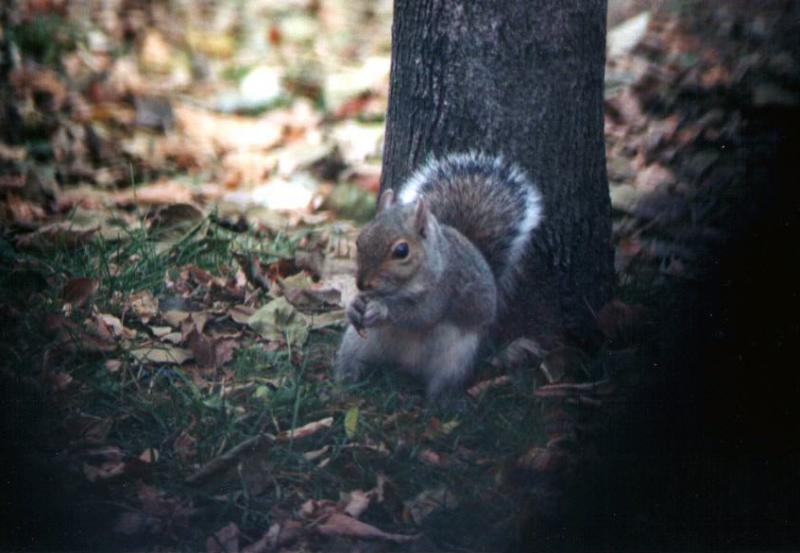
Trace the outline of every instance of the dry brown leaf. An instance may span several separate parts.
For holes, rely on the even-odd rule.
[[[53,391],[60,392],[66,390],[69,385],[73,382],[73,377],[67,373],[61,372],[51,373],[47,375],[46,379],[50,385]]]
[[[214,344],[215,358],[215,363],[217,367],[221,367],[233,359],[235,352],[239,345],[238,341],[234,339],[217,339]]]
[[[172,59],[174,54],[172,46],[168,43],[164,36],[157,30],[149,29],[146,33],[141,43],[139,57],[142,67],[146,70],[161,73],[166,73],[170,71],[172,64]]]
[[[344,514],[336,513],[332,513],[325,522],[316,527],[321,534],[331,536],[343,536],[352,537],[360,539],[373,539],[389,541],[396,543],[405,543],[418,539],[419,535],[406,535],[390,533],[385,532],[373,526],[360,521]]]
[[[206,546],[207,553],[237,553],[239,549],[240,531],[238,527],[235,523],[231,523],[220,529],[212,536],[207,539]]]
[[[343,508],[342,511],[349,516],[357,519],[369,507],[372,495],[361,490],[353,490],[348,495]]]
[[[412,499],[404,502],[404,517],[410,518],[419,526],[424,519],[432,513],[441,509],[451,509],[457,507],[459,503],[455,495],[445,487],[440,488],[425,490]]]
[[[304,459],[310,462],[315,460],[321,457],[326,454],[330,451],[331,447],[330,445],[327,445],[322,448],[315,450],[309,451],[303,454]]]
[[[330,428],[333,424],[333,417],[327,417],[320,420],[312,422],[295,429],[282,432],[276,437],[281,440],[298,439],[307,437],[325,429]]]
[[[635,179],[635,186],[639,189],[649,192],[653,192],[659,189],[662,189],[674,183],[676,178],[671,171],[662,165],[656,163],[647,167],[642,171],[638,173]]]
[[[79,351],[95,353],[110,352],[115,350],[117,346],[114,341],[104,337],[88,333],[78,325],[60,314],[48,314],[45,320],[47,330],[55,334],[59,345],[69,351]]]
[[[192,107],[185,105],[176,105],[175,112],[177,126],[188,140],[196,144],[201,148],[209,148],[217,152],[240,151],[265,151],[280,143],[283,137],[283,129],[268,118],[256,119],[245,117],[212,113],[200,108]]]
[[[489,389],[510,383],[510,377],[507,375],[503,375],[492,379],[482,381],[474,385],[467,390],[467,394],[474,399],[476,399]]]
[[[104,338],[114,338],[131,339],[136,338],[137,332],[124,326],[121,320],[117,317],[109,314],[99,313],[93,313],[92,317],[86,320],[85,325],[96,332],[100,336]]]
[[[228,312],[229,317],[235,322],[241,325],[247,325],[250,318],[255,313],[256,309],[245,305],[237,305],[230,308]]]
[[[193,328],[186,338],[187,344],[191,350],[199,368],[216,368],[214,345],[212,341],[208,337],[197,331],[197,328]]]
[[[59,247],[72,248],[89,243],[97,232],[100,227],[86,230],[74,230],[69,222],[62,222],[44,226],[29,234],[19,235],[16,239],[17,246],[22,249],[34,249],[46,251],[55,247]]]
[[[149,326],[150,330],[155,337],[163,339],[167,335],[172,332],[172,328],[168,326]]]
[[[11,146],[4,143],[0,142],[0,160],[5,161],[12,161],[16,162],[23,161],[27,156],[27,148]],[[20,183],[20,188],[24,183],[24,181]],[[1,189],[3,185],[0,185]]]
[[[44,209],[40,206],[32,202],[21,198],[15,194],[8,194],[6,197],[2,207],[5,212],[4,218],[14,223],[29,227],[35,225],[37,222],[46,220],[47,215]],[[22,188],[25,184],[23,176],[17,179],[11,176],[0,176],[0,190],[3,188],[14,187],[18,182]]]
[[[419,460],[429,465],[441,467],[447,467],[450,463],[449,458],[445,455],[426,448],[421,451],[418,455]]]
[[[126,463],[121,461],[116,462],[107,462],[97,466],[86,464],[83,465],[83,471],[84,475],[89,482],[95,482],[119,477],[125,474],[126,470]]]
[[[119,205],[169,205],[174,203],[191,204],[193,200],[193,193],[186,185],[173,181],[160,181],[162,182],[143,186],[139,186],[119,192],[114,196],[114,201]]]
[[[154,463],[159,459],[160,455],[159,451],[154,448],[147,448],[139,455],[138,459],[144,463],[148,464]]]
[[[128,298],[127,305],[140,320],[145,325],[158,314],[158,301],[149,290],[142,290],[132,294]]]
[[[180,328],[182,324],[185,320],[189,318],[190,314],[189,312],[177,310],[168,310],[161,313],[161,318],[166,322],[173,328]]]
[[[154,343],[153,346],[137,348],[130,351],[131,355],[140,362],[145,363],[182,364],[188,360],[193,358],[193,354],[191,350],[176,347],[163,344],[156,345]]]
[[[187,318],[182,321],[180,325],[181,330],[184,340],[187,340],[192,332],[196,332],[203,333],[207,323],[211,317],[210,313],[206,311],[197,311],[195,312],[190,312]]]
[[[545,375],[548,383],[553,383],[565,381],[571,382],[585,380],[588,376],[586,366],[588,361],[586,356],[580,349],[565,346],[554,349],[547,353],[538,369]]]
[[[335,511],[337,503],[331,500],[323,499],[319,500],[309,499],[302,504],[298,511],[298,515],[302,518],[307,519],[318,519],[327,515]]]
[[[269,551],[273,551],[280,547],[287,545],[299,537],[303,529],[302,525],[299,521],[291,520],[287,520],[280,523],[274,523],[261,539],[242,549],[241,553],[265,553]]]
[[[180,345],[185,341],[181,332],[170,332],[159,339],[163,342],[166,342],[175,345]]]

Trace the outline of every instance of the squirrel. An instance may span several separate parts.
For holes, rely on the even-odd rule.
[[[390,364],[424,379],[429,400],[458,397],[470,379],[478,352],[496,321],[511,300],[527,246],[542,217],[541,194],[517,165],[505,163],[502,158],[474,152],[430,159],[396,190],[387,189],[380,197],[375,218],[364,227],[357,239],[357,295],[347,308],[348,325],[334,363],[334,377],[339,381],[357,381],[366,365]]]

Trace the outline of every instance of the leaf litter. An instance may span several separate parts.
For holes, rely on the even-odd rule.
[[[22,298],[46,313],[42,380],[62,398],[70,415],[59,422],[68,449],[80,452],[79,473],[92,484],[128,482],[116,498],[128,505],[115,527],[126,535],[185,536],[197,504],[211,510],[232,504],[232,521],[201,537],[208,551],[274,551],[298,542],[305,548],[323,536],[404,543],[438,530],[430,521],[442,515],[475,511],[475,499],[513,482],[517,471],[549,474],[569,465],[571,407],[591,409],[617,401],[618,388],[603,379],[590,383],[593,367],[580,355],[559,345],[517,342],[492,361],[491,374],[468,391],[487,431],[479,434],[466,417],[440,418],[424,411],[417,392],[402,382],[368,382],[363,390],[343,391],[329,382],[330,358],[345,317],[342,307],[353,297],[354,225],[336,220],[343,215],[362,222],[373,214],[388,88],[388,47],[374,37],[388,37],[387,16],[361,20],[359,32],[347,28],[343,3],[286,2],[274,7],[243,5],[238,15],[220,4],[214,23],[197,21],[193,10],[154,8],[151,23],[142,23],[139,12],[92,3],[93,38],[77,49],[65,47],[52,67],[23,49],[26,62],[12,71],[7,104],[33,143],[10,131],[0,141],[2,247],[12,249],[17,274],[33,274],[48,284]],[[796,93],[775,77],[796,62],[788,52],[773,52],[767,60],[736,53],[723,60],[666,14],[641,15],[619,32],[609,62],[605,117],[618,269],[623,277],[643,263],[665,276],[688,279],[705,270],[691,253],[707,246],[724,226],[724,210],[702,209],[713,187],[727,184],[725,167],[732,159],[715,146],[736,142],[742,116],[705,105],[696,116],[678,117],[674,108],[697,90],[745,88],[753,107],[796,105]],[[597,313],[599,330],[614,348],[630,348],[642,331],[643,310],[616,300]],[[21,2],[15,33],[59,4],[63,23],[78,17],[66,3]],[[546,447],[534,446],[538,430],[528,420],[538,402],[548,405]],[[248,41],[263,46],[258,64],[237,48]],[[537,366],[536,383],[518,379],[513,368]],[[128,40],[133,55],[112,54],[108,46]],[[168,482],[181,482],[199,490],[199,496],[186,496]],[[171,31],[176,16],[189,22],[179,38]],[[383,24],[370,41],[350,40]],[[119,411],[97,398],[122,398]],[[498,420],[504,403],[522,406]],[[377,478],[380,484],[364,493],[363,481]],[[10,299],[2,312],[23,312]],[[509,517],[503,511],[492,518],[501,527]],[[509,471],[500,458],[517,455]],[[68,365],[77,355],[85,359],[81,367]],[[30,257],[49,260],[31,269]]]

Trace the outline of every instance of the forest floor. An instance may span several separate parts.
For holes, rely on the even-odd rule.
[[[800,52],[792,40],[798,20],[784,17],[780,1],[754,14],[732,5],[705,9],[680,1],[640,15],[612,31],[606,83],[606,134],[619,296],[597,315],[604,343],[589,353],[567,346],[546,352],[522,340],[485,362],[463,413],[427,407],[416,382],[381,372],[352,387],[336,386],[329,366],[344,324],[343,307],[352,295],[356,225],[371,217],[378,181],[388,87],[390,2],[208,3],[77,3],[21,0],[3,12],[0,102],[0,317],[5,448],[2,546],[31,550],[266,551],[476,551],[505,549],[563,531],[565,515],[603,543],[660,543],[699,548],[750,535],[734,523],[679,536],[667,521],[702,506],[668,493],[643,499],[650,476],[627,465],[641,450],[626,449],[620,427],[634,437],[645,431],[630,420],[648,420],[686,380],[689,362],[657,363],[708,326],[686,307],[719,282],[720,267],[747,227],[769,233],[760,218],[786,199],[770,187],[783,160],[782,141],[800,128]],[[729,491],[725,521],[753,521],[750,492]],[[683,422],[658,437],[677,452],[694,445]],[[592,492],[611,499],[584,498],[588,515],[562,505]],[[776,290],[795,286],[788,271]],[[719,348],[742,337],[720,334]],[[579,486],[613,464],[597,483]],[[778,246],[758,243],[772,256]],[[553,539],[579,543],[578,535]]]

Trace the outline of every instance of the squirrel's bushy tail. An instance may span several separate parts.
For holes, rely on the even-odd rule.
[[[398,190],[401,203],[411,203],[421,196],[440,222],[456,229],[468,238],[484,255],[495,276],[503,302],[507,301],[513,292],[517,275],[533,231],[542,220],[541,196],[524,171],[515,165],[504,162],[503,158],[477,153],[452,154],[440,159],[431,159],[411,176]]]

